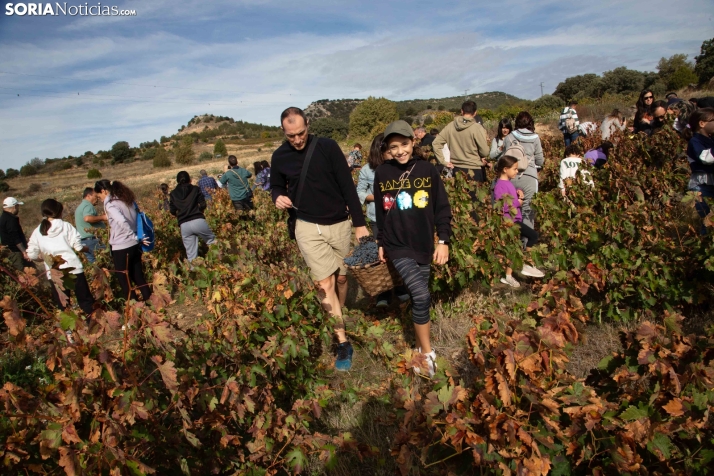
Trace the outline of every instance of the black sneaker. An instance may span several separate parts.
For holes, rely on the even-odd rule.
[[[335,366],[336,370],[341,371],[348,371],[351,369],[353,352],[353,348],[350,342],[345,342],[337,345],[337,349]]]

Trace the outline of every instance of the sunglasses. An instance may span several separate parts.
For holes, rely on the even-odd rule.
[[[644,99],[646,100],[649,99],[653,99],[653,96],[649,95],[651,96],[644,96],[643,100]]]

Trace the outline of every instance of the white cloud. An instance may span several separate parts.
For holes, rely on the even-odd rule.
[[[588,72],[598,73],[621,65],[652,70],[659,58],[679,52],[696,53],[700,42],[712,35],[707,15],[690,15],[694,8],[705,11],[712,8],[701,0],[687,0],[663,17],[665,3],[658,0],[631,3],[593,2],[565,10],[560,2],[525,2],[517,0],[479,5],[466,1],[428,9],[415,6],[409,9],[380,2],[348,5],[321,1],[300,3],[290,12],[282,4],[247,0],[240,4],[254,13],[264,8],[266,26],[271,22],[270,13],[319,16],[322,22],[348,20],[374,25],[373,29],[333,28],[329,31],[309,31],[286,24],[279,35],[242,34],[240,20],[227,14],[235,3],[190,1],[179,5],[165,1],[122,4],[122,8],[136,8],[141,17],[95,23],[96,17],[71,21],[58,36],[38,37],[37,41],[0,39],[0,69],[58,78],[0,75],[0,87],[67,92],[67,97],[27,97],[0,95],[0,168],[17,167],[34,156],[55,157],[108,148],[119,139],[135,144],[171,134],[195,114],[213,113],[250,121],[277,124],[280,111],[289,105],[305,106],[313,100],[325,98],[384,96],[395,99],[444,97],[469,92],[500,90],[526,98],[538,97],[542,81],[548,93],[565,77]],[[235,34],[216,38],[191,31],[193,21],[235,22]],[[188,31],[181,35],[177,23]],[[154,102],[141,102],[149,96]]]

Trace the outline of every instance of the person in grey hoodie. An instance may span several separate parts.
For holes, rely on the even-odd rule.
[[[169,198],[170,213],[177,217],[181,232],[182,239],[187,253],[189,263],[198,256],[198,243],[200,238],[209,245],[215,243],[215,236],[206,222],[204,214],[207,204],[204,196],[199,187],[191,184],[190,175],[185,171],[180,171],[177,175],[177,187],[170,193]]]
[[[137,233],[137,210],[134,193],[127,187],[119,181],[111,182],[105,178],[96,182],[94,190],[103,201],[110,228],[109,238],[116,276],[122,289],[122,298],[137,300],[135,289],[139,289],[144,301],[148,301],[152,293],[150,288],[145,279],[143,271],[141,246]],[[129,280],[134,284],[134,288],[130,287]]]
[[[535,212],[531,207],[531,201],[538,190],[538,169],[542,167],[544,163],[544,158],[540,138],[535,132],[535,125],[532,117],[527,111],[520,111],[515,120],[515,130],[508,135],[504,140],[503,149],[506,150],[512,145],[519,142],[523,147],[528,158],[528,167],[524,171],[519,173],[512,181],[516,188],[522,190],[524,194],[521,211],[522,211],[523,223],[535,230]]]

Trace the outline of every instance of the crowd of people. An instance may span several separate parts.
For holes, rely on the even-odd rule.
[[[536,214],[530,203],[538,192],[539,172],[546,162],[532,116],[526,110],[498,122],[491,145],[474,101],[464,101],[460,113],[442,130],[415,128],[401,120],[389,124],[384,131],[373,138],[363,166],[362,146],[356,143],[346,158],[336,141],[309,134],[309,122],[301,108],[289,107],[279,117],[286,141],[272,154],[271,162],[254,162],[255,181],[250,187],[251,172],[239,165],[236,157],[231,155],[218,181],[202,170],[195,186],[187,171],[179,171],[173,191],[165,183],[159,208],[170,212],[178,221],[189,267],[198,254],[199,240],[211,245],[217,240],[203,215],[217,189],[225,187],[236,210],[244,212],[252,211],[254,190],[269,191],[276,208],[289,212],[288,226],[317,286],[323,308],[336,319],[335,369],[345,371],[351,368],[354,350],[347,337],[342,314],[347,294],[347,267],[344,261],[354,240],[373,234],[379,246],[379,261],[392,263],[404,284],[375,297],[377,307],[389,307],[394,295],[401,304],[410,300],[417,353],[423,355],[423,365],[413,367],[415,371],[432,377],[437,368],[436,355],[430,339],[430,294],[428,286],[432,264],[443,265],[449,260],[452,212],[442,179],[450,174],[461,173],[478,187],[487,186],[505,226],[518,226],[521,240],[512,245],[524,248],[526,261],[518,274],[539,279],[546,274],[532,265],[529,251],[538,241]],[[78,305],[89,320],[96,307],[78,253],[83,253],[90,264],[95,261],[97,251],[106,248],[97,237],[97,231],[109,226],[108,244],[123,300],[150,299],[151,289],[144,278],[142,247],[148,238],[138,235],[138,206],[133,192],[123,183],[104,179],[85,189],[73,225],[63,220],[63,205],[52,198],[41,203],[43,219],[27,241],[17,216],[22,202],[12,197],[5,198],[0,219],[0,239],[8,250],[10,263],[19,271],[42,258],[51,283],[52,256],[64,259],[59,269],[69,269],[76,277],[74,292]],[[688,102],[671,95],[660,101],[648,90],[641,93],[632,124],[616,109],[600,122],[601,145],[583,153],[580,137],[594,130],[581,128],[577,101],[571,101],[560,113],[559,127],[566,145],[560,164],[560,191],[566,200],[573,179],[594,186],[589,167],[603,167],[613,152],[622,133],[655,133],[673,115],[675,128],[688,142],[687,154],[692,173],[688,188],[699,194],[696,209],[702,218],[710,213],[704,197],[714,197],[714,109],[707,106],[710,97]],[[52,283],[55,303],[61,309],[67,308],[69,292]],[[509,265],[500,282],[514,288],[521,286]],[[422,159],[430,146],[437,163]],[[492,167],[496,178],[488,185],[486,169]],[[94,206],[101,200],[104,212],[101,216]],[[356,187],[351,171],[360,168]],[[478,213],[470,215],[478,223]]]

